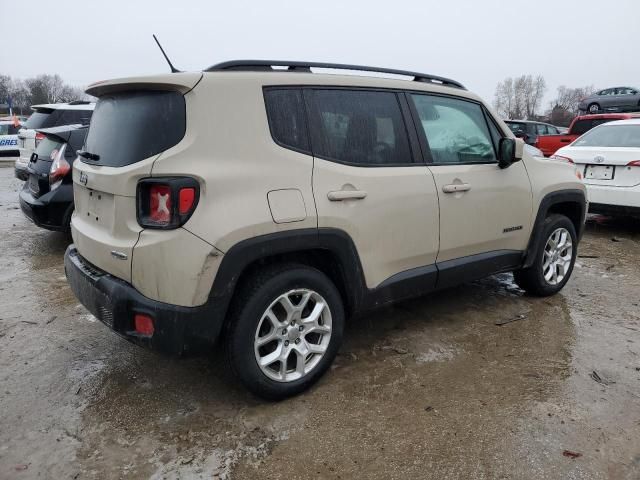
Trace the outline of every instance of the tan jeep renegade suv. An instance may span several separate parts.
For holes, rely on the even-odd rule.
[[[504,123],[480,99],[455,81],[420,73],[347,65],[288,62],[232,61],[195,73],[180,73],[98,82],[86,91],[99,98],[85,145],[73,167],[75,206],[72,228],[74,243],[65,254],[66,274],[77,297],[99,320],[130,341],[165,353],[182,354],[210,347],[217,340],[226,349],[231,368],[248,389],[264,398],[282,398],[305,390],[327,370],[339,349],[345,320],[363,311],[496,273],[513,271],[517,284],[534,296],[558,293],[571,276],[586,211],[585,188],[573,165],[529,156]],[[375,72],[376,76],[336,74],[340,69]]]

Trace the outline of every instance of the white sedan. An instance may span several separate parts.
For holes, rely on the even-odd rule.
[[[606,123],[594,128],[567,146],[560,149],[550,158],[574,163],[582,173],[587,187],[589,202],[589,211],[593,213],[640,215],[640,119],[630,119]]]

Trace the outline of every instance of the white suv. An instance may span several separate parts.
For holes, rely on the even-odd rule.
[[[26,180],[29,176],[27,169],[31,157],[40,141],[45,138],[45,134],[37,133],[36,130],[60,126],[77,124],[84,125],[88,125],[96,104],[85,101],[76,101],[68,103],[35,105],[31,107],[34,112],[24,124],[18,133],[18,143],[20,155],[15,164],[15,176],[22,180]]]
[[[425,74],[359,66],[292,62],[233,61],[198,72],[121,79],[93,84],[86,92],[99,98],[84,148],[73,168],[75,211],[72,221],[73,244],[65,254],[65,270],[75,295],[100,320],[126,339],[158,351],[181,354],[211,347],[216,339],[226,350],[231,367],[248,390],[266,398],[282,398],[305,390],[327,370],[339,349],[345,320],[366,310],[500,272],[514,271],[517,283],[535,296],[559,292],[571,275],[586,212],[585,188],[573,164],[532,158],[488,106],[456,81]],[[315,68],[373,71],[378,77],[314,73]],[[404,75],[408,80],[379,77],[385,74]]]

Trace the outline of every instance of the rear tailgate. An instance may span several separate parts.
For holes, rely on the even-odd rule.
[[[634,166],[628,166],[629,162],[640,160],[637,149],[621,148],[610,147],[606,149],[599,147],[572,147],[569,154],[578,167],[583,171],[584,179],[585,184],[621,187],[631,187],[640,185],[640,167]]]
[[[137,222],[136,189],[139,180],[150,176],[154,161],[163,151],[180,142],[185,130],[185,111],[183,94],[197,84],[202,74],[192,74],[175,74],[102,82],[90,86],[87,92],[99,97],[92,119],[84,150],[92,154],[91,159],[79,158],[73,165],[75,211],[72,223],[72,234],[78,252],[92,264],[130,283],[133,250],[142,229]]]
[[[578,138],[578,135],[568,134],[562,134],[558,135],[549,135],[537,136],[536,147],[540,149],[543,153],[547,157],[552,155],[559,149],[568,145]]]

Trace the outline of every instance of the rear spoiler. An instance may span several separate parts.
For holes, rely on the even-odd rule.
[[[203,72],[188,72],[186,73],[174,73],[149,76],[132,77],[101,81],[96,82],[88,86],[85,92],[90,95],[97,97],[108,94],[118,92],[136,90],[161,90],[178,91],[184,94],[194,88],[203,76]]]

